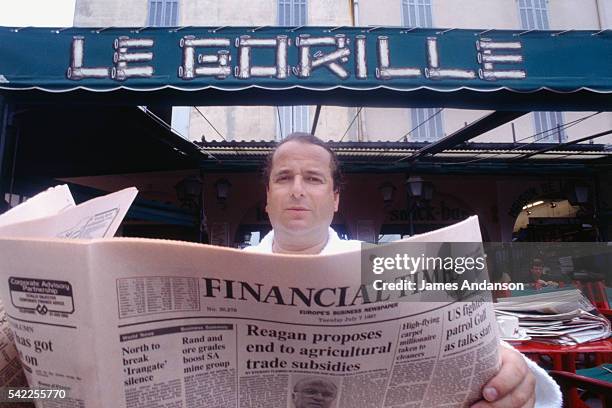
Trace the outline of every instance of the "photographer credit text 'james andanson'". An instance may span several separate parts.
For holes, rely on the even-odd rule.
[[[465,279],[460,282],[436,282],[432,277],[438,272],[453,272],[460,276],[467,272],[482,272],[486,266],[485,256],[471,257],[467,256],[461,257],[446,257],[421,255],[416,257],[405,254],[397,254],[390,257],[373,257],[372,262],[372,272],[376,275],[380,275],[386,272],[401,272],[403,276],[390,281],[386,281],[382,279],[377,279],[372,282],[373,288],[378,291],[384,290],[399,291],[433,291],[442,290],[446,291],[457,290],[468,290],[472,291],[479,290],[524,290],[524,283],[502,282],[491,282],[484,279],[480,281],[470,281]]]

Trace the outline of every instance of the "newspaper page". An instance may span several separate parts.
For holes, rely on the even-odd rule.
[[[52,192],[61,191],[63,200],[69,201],[73,198],[67,190],[67,186],[63,185],[46,191],[21,205],[14,208],[15,212],[19,213],[18,221],[7,223],[5,219],[14,220],[12,210],[0,216],[0,237],[6,237],[78,238],[82,239],[97,238],[106,238],[114,236],[124,217],[137,194],[137,189],[132,187],[89,200],[77,206],[68,205],[51,214],[47,213],[42,217],[28,217],[23,208],[27,208],[34,203],[41,207],[46,203],[51,203],[59,201],[56,194],[52,195],[53,200],[46,200]]]
[[[76,206],[67,184],[51,188],[29,199],[25,202],[0,215],[0,236],[19,237],[17,236],[51,238],[56,237],[75,238],[80,237],[99,238],[110,237],[114,235],[137,193],[137,189],[131,188],[91,200]],[[15,339],[10,329],[2,300],[0,300],[0,348],[2,355],[0,359],[0,386],[27,387],[26,379],[15,346]],[[41,297],[39,309],[43,312],[46,307]],[[1,258],[3,260],[10,258],[11,253]],[[28,257],[35,255],[29,252]]]
[[[67,398],[37,402],[37,407],[220,407],[398,407],[464,407],[479,399],[481,387],[498,371],[498,339],[493,309],[487,294],[475,291],[460,300],[448,295],[443,301],[424,290],[377,291],[363,279],[362,266],[378,256],[365,250],[327,256],[267,255],[191,243],[141,239],[81,240],[0,239],[0,258],[8,260],[0,266],[0,295],[6,299],[7,314],[31,386],[67,389]],[[431,242],[482,241],[476,216],[461,223],[417,238]]]
[[[36,195],[23,203],[12,208],[0,215],[0,227],[11,224],[16,224],[25,221],[42,218],[55,215],[76,205],[67,185],[58,185]]]

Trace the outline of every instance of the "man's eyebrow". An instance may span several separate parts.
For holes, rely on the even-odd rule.
[[[321,170],[317,169],[308,169],[304,172],[307,174],[311,174],[325,176],[325,172]]]

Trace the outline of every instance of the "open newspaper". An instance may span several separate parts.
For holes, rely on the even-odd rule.
[[[83,231],[99,213],[98,208],[87,217],[67,215],[65,210],[52,217],[29,222],[27,231],[46,238],[23,238],[24,224],[0,227],[0,291],[30,387],[67,390],[67,398],[36,402],[38,407],[123,407],[127,408],[188,407],[290,407],[313,406],[343,408],[358,407],[464,407],[479,399],[481,388],[498,370],[498,339],[493,308],[486,293],[474,292],[458,301],[451,291],[446,299],[434,301],[421,291],[380,294],[362,279],[363,261],[372,259],[367,250],[326,256],[269,255],[183,242],[130,238],[69,240],[52,237],[74,237],[66,231]],[[423,242],[482,241],[476,216],[455,225],[415,238]],[[107,195],[104,207],[125,209]]]
[[[98,238],[113,237],[137,193],[135,188],[126,189],[102,198],[91,200],[78,206],[76,205],[67,185],[60,185],[49,189],[31,198],[24,203],[9,210],[0,216],[0,236],[40,238]],[[9,325],[4,305],[0,294],[0,386],[22,387],[28,386],[15,344],[15,339]],[[0,275],[5,281],[7,271],[1,270]],[[4,263],[11,255],[3,256],[0,259]]]

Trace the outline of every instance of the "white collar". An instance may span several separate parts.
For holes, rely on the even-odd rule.
[[[328,229],[328,239],[325,247],[321,250],[320,254],[328,254],[360,249],[360,241],[350,240],[342,240],[334,230],[330,226]],[[273,229],[267,234],[265,235],[257,245],[245,248],[248,251],[260,253],[273,253],[274,231]]]

